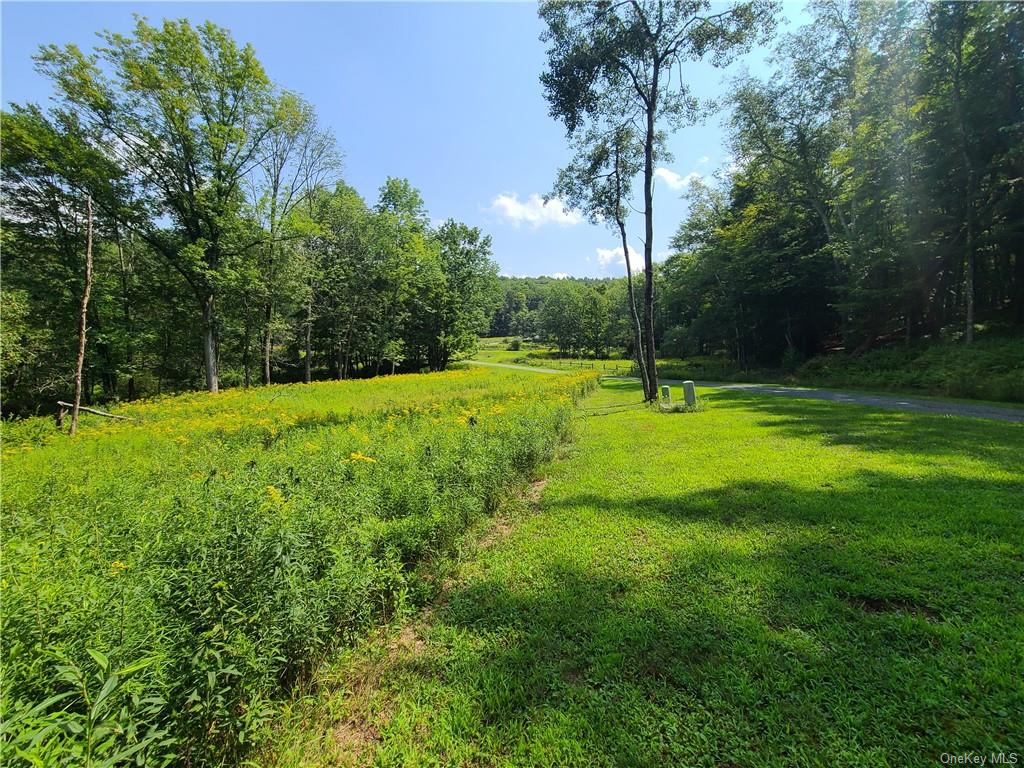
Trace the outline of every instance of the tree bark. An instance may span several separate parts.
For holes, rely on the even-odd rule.
[[[211,290],[204,298],[202,304],[203,336],[203,345],[206,387],[209,392],[214,393],[219,392],[219,383],[216,336],[215,319],[215,296]]]
[[[634,353],[638,364],[638,368],[643,387],[645,400],[651,400],[649,389],[650,385],[647,375],[647,370],[640,318],[636,303],[632,273],[631,259],[629,255],[628,244],[624,223],[619,218],[618,223],[627,271],[627,288],[632,330],[634,339]]]
[[[966,309],[965,328],[965,343],[972,344],[974,336],[975,308],[975,278],[974,224],[975,174],[968,144],[968,137],[963,107],[962,81],[964,34],[963,25],[965,21],[962,15],[958,19],[958,36],[953,53],[954,61],[952,97],[956,116],[960,155],[966,177],[965,204],[965,239],[964,288]],[[964,9],[958,7],[957,12],[964,13]]]
[[[131,300],[129,263],[124,253],[119,228],[115,234],[121,275],[122,299],[122,312],[126,330],[125,351],[125,357],[128,368],[127,389],[127,398],[130,402],[136,398],[136,389],[134,371],[134,352],[132,340],[134,332],[131,309]]]
[[[653,223],[654,144],[656,133],[655,119],[659,78],[659,62],[655,59],[650,93],[646,113],[646,126],[644,152],[644,219],[645,227],[644,260],[645,277],[644,292],[644,303],[643,354],[646,367],[645,375],[647,383],[645,390],[645,399],[650,401],[655,399],[658,391],[654,331]]]
[[[264,319],[265,321],[262,356],[262,383],[266,386],[272,383],[271,359],[272,355],[272,329],[273,303],[268,300],[264,309],[265,315]]]
[[[306,311],[306,317],[304,339],[304,383],[311,383],[311,337],[312,315],[312,300],[307,304]]]
[[[639,314],[637,309],[633,282],[631,261],[624,220],[617,214],[616,221],[620,235],[627,272],[627,284],[628,298],[634,341],[634,350],[643,387],[645,400],[650,400],[649,382],[647,377],[643,339]],[[616,203],[617,209],[621,209],[622,187],[619,163],[619,145],[617,140],[615,147],[616,155],[615,173],[616,187]]]
[[[81,405],[83,369],[86,347],[87,321],[88,304],[91,290],[93,271],[92,248],[92,199],[90,195],[86,198],[87,220],[87,228],[85,282],[79,320],[79,343],[76,367],[74,399],[71,413],[70,434],[74,435],[77,430],[79,412]]]

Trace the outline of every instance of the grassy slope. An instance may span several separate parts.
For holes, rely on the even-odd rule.
[[[591,411],[568,458],[554,465],[537,514],[524,514],[509,536],[469,561],[432,616],[394,636],[379,638],[341,659],[323,675],[324,689],[296,706],[267,765],[345,764],[375,760],[382,765],[903,765],[936,764],[939,753],[1019,747],[1024,741],[1024,558],[1024,429],[1017,425],[892,413],[818,402],[705,391],[702,413],[663,415],[640,409],[599,416],[597,408],[639,401],[635,388],[616,382],[584,403]]]

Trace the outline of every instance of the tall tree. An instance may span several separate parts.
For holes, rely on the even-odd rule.
[[[652,399],[657,391],[654,329],[653,188],[658,135],[663,126],[674,130],[696,115],[698,106],[683,75],[683,62],[709,56],[714,65],[724,65],[757,39],[765,39],[773,29],[775,3],[770,0],[745,0],[716,12],[709,0],[632,0],[626,1],[548,0],[540,5],[540,14],[547,27],[542,39],[549,43],[547,68],[540,78],[553,116],[562,121],[571,137],[611,105],[617,114],[625,114],[637,122],[643,157],[644,269],[644,358],[647,379],[646,398]]]
[[[314,190],[330,184],[340,168],[340,159],[333,136],[319,127],[313,106],[294,93],[285,91],[277,97],[270,130],[250,184],[253,210],[265,235],[265,241],[260,247],[259,268],[264,296],[262,354],[262,380],[265,385],[271,383],[273,338],[275,323],[275,304],[287,296],[297,296],[302,306],[308,305],[298,286],[307,282],[302,280],[288,284],[288,277],[297,277],[294,270],[288,270],[289,256],[296,256],[298,252],[295,247],[303,228],[292,226],[292,236],[286,236],[283,231],[294,214],[305,211],[303,201]]]
[[[653,400],[657,396],[651,392],[652,380],[647,376],[642,327],[633,284],[633,268],[626,227],[629,200],[633,181],[641,166],[641,156],[634,130],[628,120],[606,126],[594,126],[576,138],[576,152],[571,162],[558,173],[554,187],[554,194],[562,198],[568,206],[580,210],[594,223],[601,221],[616,229],[620,241],[626,268],[627,290],[626,297],[631,318],[633,345],[646,399]]]
[[[438,245],[439,264],[442,278],[432,289],[433,300],[431,310],[433,320],[427,352],[428,364],[431,370],[443,370],[455,355],[473,350],[478,336],[486,330],[489,316],[499,301],[499,289],[497,281],[498,266],[491,258],[491,238],[478,229],[449,219],[433,235]]]
[[[82,376],[85,357],[87,337],[87,315],[93,278],[93,226],[92,203],[91,197],[86,197],[86,213],[87,225],[84,277],[84,288],[82,297],[78,331],[78,353],[76,362],[74,396],[71,415],[70,434],[74,435],[77,430],[82,391]]]
[[[208,22],[196,28],[187,21],[165,21],[157,28],[138,18],[133,36],[103,32],[104,45],[88,56],[74,45],[44,47],[36,58],[39,68],[54,81],[63,112],[75,115],[87,129],[94,144],[119,163],[125,177],[132,181],[138,198],[132,207],[110,211],[177,269],[192,290],[202,313],[204,364],[207,390],[219,390],[217,296],[238,259],[247,257],[256,244],[237,241],[236,221],[242,201],[241,182],[261,160],[261,152],[274,126],[274,103],[270,83],[251,46],[238,47],[228,31]],[[174,222],[170,229],[159,227],[162,216]]]

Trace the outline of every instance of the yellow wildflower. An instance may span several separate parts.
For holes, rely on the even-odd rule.
[[[276,506],[280,506],[284,504],[284,498],[280,490],[275,486],[269,484],[266,488],[266,492],[272,504]]]
[[[359,462],[376,463],[377,459],[363,455],[360,451],[355,451],[350,453],[348,461],[353,462]]]

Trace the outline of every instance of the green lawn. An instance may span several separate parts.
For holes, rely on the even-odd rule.
[[[538,501],[507,512],[469,553],[433,608],[403,628],[375,637],[332,663],[290,710],[272,750],[262,756],[266,765],[542,765],[615,766],[938,765],[940,753],[1024,748],[1024,428],[1012,424],[874,411],[840,404],[705,390],[701,412],[662,414],[643,408],[636,385],[610,381],[583,403],[575,440],[549,468],[550,479]]]

